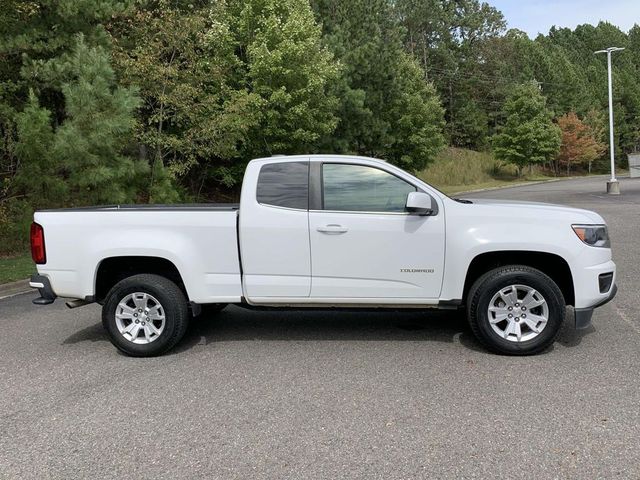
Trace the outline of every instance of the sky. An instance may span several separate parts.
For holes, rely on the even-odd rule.
[[[517,28],[526,32],[531,38],[535,38],[538,33],[546,34],[551,26],[575,28],[577,25],[586,23],[596,25],[600,20],[607,21],[617,26],[626,32],[636,23],[640,24],[640,0],[484,0],[491,5],[499,9],[504,15],[508,23],[508,28]]]

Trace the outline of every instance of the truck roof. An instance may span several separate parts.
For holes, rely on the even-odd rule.
[[[275,154],[269,157],[263,157],[254,159],[249,163],[258,162],[263,162],[273,160],[278,160],[285,159],[289,160],[304,159],[325,159],[329,158],[333,159],[356,160],[374,161],[377,162],[387,163],[386,161],[381,159],[370,157],[355,155],[331,154],[299,154],[293,155]]]

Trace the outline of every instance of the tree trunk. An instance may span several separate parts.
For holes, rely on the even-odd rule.
[[[425,81],[429,82],[428,81],[428,70],[427,68],[428,62],[427,47],[426,34],[423,39],[422,46],[422,54],[423,58],[422,60],[425,77]]]
[[[453,90],[452,86],[451,77],[449,77],[449,115],[451,128],[450,131],[450,141],[452,141],[453,137],[454,126],[453,105]]]

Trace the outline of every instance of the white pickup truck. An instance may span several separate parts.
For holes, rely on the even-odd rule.
[[[482,344],[492,351],[508,354],[534,354],[553,343],[565,318],[566,305],[574,305],[576,328],[589,326],[593,310],[615,296],[615,275],[607,229],[602,217],[590,211],[545,204],[452,199],[406,172],[384,161],[354,156],[308,155],[264,158],[251,161],[246,170],[239,205],[111,206],[35,212],[31,233],[32,255],[39,272],[31,278],[31,286],[40,290],[35,304],[49,304],[59,297],[68,298],[70,308],[93,302],[103,304],[102,321],[115,347],[132,356],[158,355],[172,348],[183,337],[191,315],[220,310],[229,303],[247,307],[316,308],[466,308],[471,329]]]

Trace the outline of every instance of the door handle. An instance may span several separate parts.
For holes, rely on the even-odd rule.
[[[337,224],[328,224],[330,225],[321,226],[317,227],[317,231],[320,232],[330,234],[340,234],[348,232],[348,228]]]

